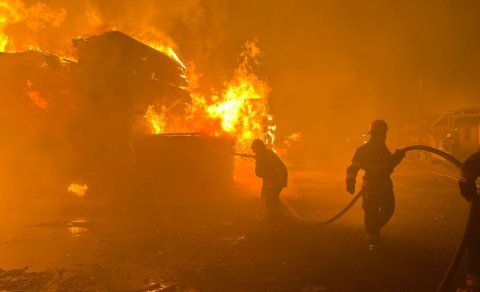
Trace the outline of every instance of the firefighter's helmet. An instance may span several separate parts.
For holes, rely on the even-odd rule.
[[[255,150],[259,149],[257,150],[264,149],[266,147],[263,141],[259,139],[255,139],[255,141],[254,139],[251,145],[251,149],[255,151]]]
[[[388,128],[387,123],[383,120],[376,120],[372,122],[370,126],[370,130],[369,133],[372,134],[382,134],[387,132]]]

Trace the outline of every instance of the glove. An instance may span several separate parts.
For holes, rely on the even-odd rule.
[[[466,182],[466,181],[461,179],[458,184],[459,184],[459,187],[461,195],[469,202],[476,196],[477,196],[477,193],[476,184],[471,182]]]
[[[349,194],[354,194],[355,192],[355,181],[349,180],[347,180],[346,183],[346,188],[347,192],[351,193]]]

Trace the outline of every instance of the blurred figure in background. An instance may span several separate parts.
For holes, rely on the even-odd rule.
[[[459,144],[458,140],[450,133],[449,132],[446,136],[446,137],[441,143],[443,149],[448,153],[455,157],[458,157],[458,153],[460,145]]]
[[[357,149],[352,160],[351,165],[347,168],[346,183],[346,188],[349,193],[354,194],[357,174],[361,168],[365,171],[362,188],[365,230],[367,234],[368,242],[370,250],[375,250],[380,240],[380,233],[381,229],[390,219],[394,213],[395,201],[392,181],[390,177],[394,169],[401,161],[405,156],[404,152],[398,150],[392,155],[385,142],[387,134],[388,127],[385,121],[381,120],[376,120],[371,123],[369,135],[371,135],[369,141]]]

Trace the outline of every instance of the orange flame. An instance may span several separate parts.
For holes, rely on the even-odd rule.
[[[166,120],[165,107],[162,107],[162,112],[163,113],[159,114],[155,111],[155,106],[151,105],[149,105],[146,112],[145,116],[144,116],[147,121],[147,125],[151,132],[151,133],[156,134],[161,134],[166,132],[167,122]]]
[[[188,118],[198,126],[203,126],[199,130],[216,135],[230,135],[236,137],[240,149],[246,149],[251,141],[256,138],[261,138],[266,136],[266,120],[268,116],[267,100],[270,88],[266,82],[258,78],[252,71],[252,65],[258,64],[258,58],[261,52],[254,41],[247,41],[245,45],[245,50],[241,55],[242,60],[239,66],[235,71],[231,80],[225,83],[225,87],[222,92],[209,98],[195,91],[196,89],[191,89],[191,94],[193,102]],[[195,73],[189,72],[188,77]]]
[[[15,1],[9,1],[1,0],[0,3],[0,51],[4,52],[6,48],[9,41],[9,36],[5,33],[5,29],[8,24],[18,22],[22,17],[19,11],[21,2]]]
[[[87,189],[88,191],[88,186],[85,184],[82,185],[73,183],[69,185],[67,189],[68,191],[74,193],[78,196],[80,197],[84,197],[86,193]]]
[[[230,81],[226,82],[223,89],[220,93],[209,96],[203,94],[198,91],[198,81],[199,77],[196,73],[193,63],[186,67],[187,76],[192,103],[187,109],[183,131],[201,132],[215,136],[226,135],[236,137],[239,150],[247,150],[251,141],[256,138],[265,138],[267,144],[272,145],[277,141],[275,137],[276,127],[273,116],[268,113],[267,99],[270,89],[267,83],[256,76],[253,72],[253,66],[258,64],[258,58],[261,52],[255,41],[247,41],[244,46],[245,50],[240,54],[241,62]],[[164,106],[162,109],[162,113],[158,115],[153,106],[149,106],[145,115],[150,132],[156,134],[165,133],[168,126],[168,114]],[[166,47],[170,52],[175,53],[171,47]],[[179,64],[184,65],[179,59]]]
[[[181,67],[186,68],[185,66],[180,59],[173,49],[170,46],[156,42],[151,41],[147,41],[146,44],[155,49],[165,54],[178,63]]]
[[[52,27],[59,27],[64,21],[66,19],[67,13],[65,9],[53,9],[42,3],[38,3],[28,7],[20,0],[0,0],[0,51],[15,51],[36,49],[39,47],[35,39],[35,33],[47,26]],[[32,32],[31,34],[25,33],[23,30],[21,34],[17,33],[14,37],[7,35],[6,31],[10,26],[14,26],[20,23],[27,29]]]

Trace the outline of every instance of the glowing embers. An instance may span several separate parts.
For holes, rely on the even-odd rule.
[[[69,185],[67,189],[68,191],[75,194],[80,197],[84,197],[88,189],[88,185],[84,184],[77,184],[73,183]]]
[[[67,223],[67,229],[69,233],[72,237],[79,237],[84,235],[88,232],[90,224],[89,222],[84,219],[80,218],[82,219],[73,220]]]
[[[43,99],[38,91],[33,89],[32,86],[32,84],[30,80],[27,80],[26,87],[27,85],[27,94],[33,104],[39,108],[40,108],[46,111],[47,109],[48,111],[48,104],[45,99]]]

